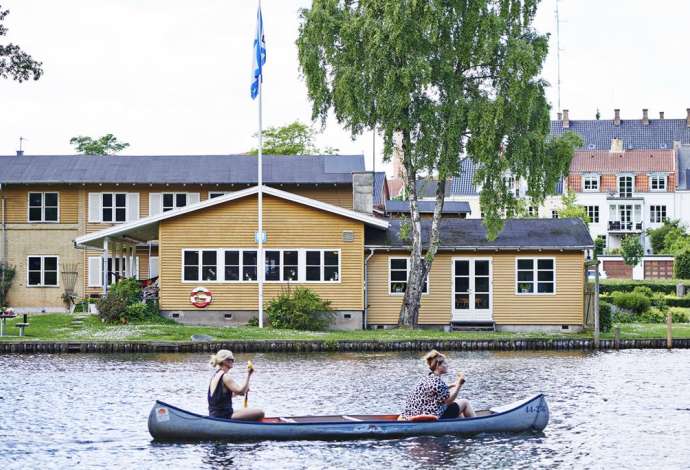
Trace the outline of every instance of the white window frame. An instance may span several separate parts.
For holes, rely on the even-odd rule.
[[[587,173],[582,175],[582,192],[599,192],[600,184],[600,175],[593,173]],[[587,184],[588,182],[591,188],[587,188]]]
[[[167,192],[160,192],[161,209],[161,213],[167,212],[179,209],[186,206],[190,205],[190,193],[186,192],[172,192],[167,191]],[[164,201],[166,195],[172,195],[173,200],[173,204],[172,208],[171,208],[166,211],[165,208],[166,207]],[[177,195],[185,195],[185,204],[182,206],[177,206]]]
[[[389,256],[387,269],[388,273],[388,294],[391,296],[403,296],[405,293],[405,291],[401,292],[392,292],[391,287],[391,260],[406,260],[406,270],[407,274],[405,283],[407,284],[409,282],[410,262],[410,257],[402,256]],[[422,290],[422,296],[430,294],[430,283],[429,281],[430,273],[427,273],[426,284],[426,291]],[[401,281],[394,281],[397,282],[403,282]]]
[[[514,284],[515,294],[519,296],[553,296],[557,294],[557,261],[555,257],[525,256],[523,257],[515,257]],[[538,271],[539,273],[538,264],[538,260],[551,260],[553,263],[553,292],[538,292]],[[523,293],[518,290],[518,285],[520,282],[518,279],[518,260],[533,260],[533,265],[532,269],[533,277],[532,281],[533,287],[533,292],[529,292]],[[551,282],[549,281],[540,281],[543,282]]]
[[[60,260],[58,255],[28,255],[26,259],[26,288],[60,288]],[[41,258],[41,263],[40,272],[41,280],[40,284],[30,284],[29,279],[29,274],[30,270],[29,265],[29,258]],[[45,284],[45,258],[56,258],[56,284],[52,284],[48,285]]]
[[[206,247],[208,248],[185,248],[181,249],[180,279],[183,284],[197,284],[201,283],[216,284],[235,284],[258,283],[258,278],[260,274],[265,275],[265,268],[263,274],[260,271],[260,263],[257,255],[257,280],[243,280],[244,260],[244,251],[257,252],[256,247],[242,247],[220,248]],[[276,284],[280,283],[309,284],[342,284],[342,250],[337,248],[264,248],[264,269],[265,267],[265,251],[280,251],[280,280],[269,281],[264,279],[264,283]],[[204,251],[217,251],[216,260],[217,275],[215,281],[207,281],[201,280],[202,259],[200,254]],[[306,255],[308,251],[320,251],[320,275],[321,281],[306,281]],[[239,280],[225,280],[225,252],[234,251],[240,252],[239,267]],[[324,280],[324,252],[338,252],[338,279],[334,281]],[[284,280],[284,255],[285,251],[298,253],[298,280]],[[185,266],[184,261],[185,252],[199,252],[199,261],[197,265],[199,269],[199,275],[197,280],[186,280],[184,270]]]
[[[591,223],[599,223],[600,219],[600,209],[599,205],[586,205],[585,208],[586,211]],[[596,215],[596,219],[595,221],[594,215]],[[589,210],[592,209],[591,211]]]
[[[551,213],[552,219],[558,219],[559,217],[559,212],[556,210],[552,210]]]
[[[57,191],[30,191],[27,195],[27,222],[31,224],[46,223],[51,223],[55,224],[60,223],[60,193]],[[57,197],[57,206],[48,206],[52,208],[55,207],[57,211],[57,220],[46,220],[45,215],[46,206],[45,201],[45,194],[55,194]],[[31,205],[31,194],[41,194],[41,204],[40,208],[41,212],[41,220],[31,220],[30,213],[32,207],[35,208],[39,206],[32,206]]]
[[[626,173],[617,175],[617,187],[616,187],[619,197],[624,198],[633,196],[635,192],[635,178],[634,174]],[[621,180],[624,178],[631,178],[630,191],[629,196],[623,196],[623,192],[621,190]]]
[[[531,206],[531,205],[527,207],[527,211],[528,217],[538,217],[539,215],[539,208],[536,206]]]
[[[667,192],[667,185],[668,181],[667,178],[667,174],[663,173],[653,173],[649,175],[649,188],[650,192]],[[654,188],[655,179],[657,184],[657,188]]]
[[[667,206],[662,204],[656,204],[654,205],[650,205],[650,216],[649,223],[663,223],[667,218]]]
[[[210,191],[209,190],[207,199],[212,199],[215,197],[220,197],[231,193],[231,191]]]
[[[101,192],[100,195],[101,204],[100,211],[100,220],[102,223],[113,224],[119,224],[126,223],[129,219],[128,215],[129,211],[129,198],[127,192]],[[125,214],[125,219],[121,221],[116,220],[117,209],[122,207],[116,205],[116,195],[124,195],[125,199],[125,204],[124,208]],[[112,220],[108,221],[103,218],[105,208],[112,209]],[[111,195],[112,199],[112,205],[106,207],[104,204],[104,195]]]

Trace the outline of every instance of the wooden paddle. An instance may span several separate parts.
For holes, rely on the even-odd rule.
[[[249,391],[248,389],[245,393],[244,401],[243,405],[245,409],[246,408],[248,407],[248,397]],[[247,367],[248,371],[253,371],[254,369],[253,365],[251,360],[247,362]]]

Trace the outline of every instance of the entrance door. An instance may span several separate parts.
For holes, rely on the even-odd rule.
[[[492,296],[491,287],[492,281],[491,258],[453,258],[453,321],[475,321],[480,322],[492,320]]]

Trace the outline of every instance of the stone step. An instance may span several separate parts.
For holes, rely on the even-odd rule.
[[[495,331],[495,322],[451,322],[451,331],[477,331],[490,332]]]

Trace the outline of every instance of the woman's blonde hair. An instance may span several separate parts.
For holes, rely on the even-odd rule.
[[[435,370],[437,366],[439,361],[444,360],[446,356],[434,349],[427,353],[424,357],[424,359],[431,371]]]
[[[220,350],[215,354],[210,356],[209,364],[214,367],[218,368],[225,360],[230,359],[234,359],[233,353],[231,351],[223,349],[224,350]]]

